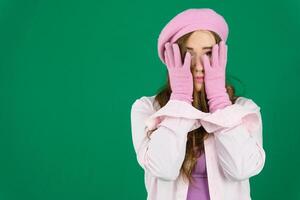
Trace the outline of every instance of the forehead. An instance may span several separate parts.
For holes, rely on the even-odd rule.
[[[186,46],[193,47],[198,47],[200,48],[206,46],[211,46],[215,44],[216,43],[215,39],[213,35],[210,31],[204,30],[197,30],[192,33],[186,41]]]

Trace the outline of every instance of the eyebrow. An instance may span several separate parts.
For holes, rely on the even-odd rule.
[[[212,46],[208,47],[203,47],[202,49],[206,50],[204,49],[210,49],[211,51],[212,47]],[[185,47],[190,50],[194,50],[194,49],[190,47]]]

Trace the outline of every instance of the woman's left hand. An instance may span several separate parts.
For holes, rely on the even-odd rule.
[[[221,109],[227,106],[232,104],[232,103],[226,90],[225,84],[227,57],[227,46],[223,40],[219,44],[215,44],[212,49],[212,57],[210,61],[208,57],[205,53],[202,57],[204,68],[204,84],[208,102],[210,112],[214,112],[218,109]]]

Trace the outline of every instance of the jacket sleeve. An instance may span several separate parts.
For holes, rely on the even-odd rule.
[[[244,98],[240,98],[236,103],[225,108],[218,110],[211,115],[201,120],[204,127],[208,132],[214,132],[215,140],[215,146],[219,163],[225,175],[229,180],[236,181],[240,181],[248,179],[253,176],[258,174],[263,168],[266,156],[263,148],[262,127],[262,122],[260,108],[250,99]]]
[[[176,102],[172,102],[178,105],[176,109],[168,104],[156,112],[152,107],[152,103],[143,98],[137,99],[133,104],[131,110],[131,120],[132,138],[139,165],[145,170],[149,172],[154,176],[166,180],[175,180],[178,176],[185,156],[187,136],[188,132],[195,128],[197,120],[195,119],[186,118],[180,114],[180,110],[184,110],[190,106],[186,103]],[[155,120],[150,122],[153,126],[151,128],[146,125],[146,121],[149,120],[150,116],[156,115],[161,109],[166,110],[162,113],[168,113],[168,110],[171,109],[172,116],[165,116],[161,118],[157,117],[151,119]],[[149,138],[145,135],[149,129],[153,131]]]

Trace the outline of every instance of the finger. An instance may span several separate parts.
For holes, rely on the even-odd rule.
[[[180,51],[179,47],[177,43],[175,43],[171,46],[173,47],[174,57],[174,61],[175,67],[182,67],[182,64]]]
[[[228,51],[228,47],[229,46],[225,45],[224,56],[225,54],[224,58],[225,56],[224,61],[224,67],[227,63]]]
[[[221,66],[224,66],[226,63],[227,52],[227,48],[224,41],[221,41],[220,44],[220,51],[219,49],[220,58],[219,62]]]
[[[168,58],[169,67],[174,67],[174,59],[172,47],[170,43],[168,41],[165,46]]]
[[[169,67],[169,63],[167,53],[165,49],[164,53],[165,65],[166,63],[167,67]]]
[[[208,72],[206,71],[209,71],[211,66],[210,67],[210,62],[208,57],[205,53],[203,56],[202,54],[202,59],[204,70],[204,71]]]
[[[218,66],[219,62],[218,64],[219,57],[219,53],[218,55],[219,49],[218,43],[217,45],[216,43],[213,47],[212,52],[212,67]]]
[[[188,70],[191,66],[191,54],[187,51],[185,55],[184,63],[183,67],[186,68],[188,68]]]

